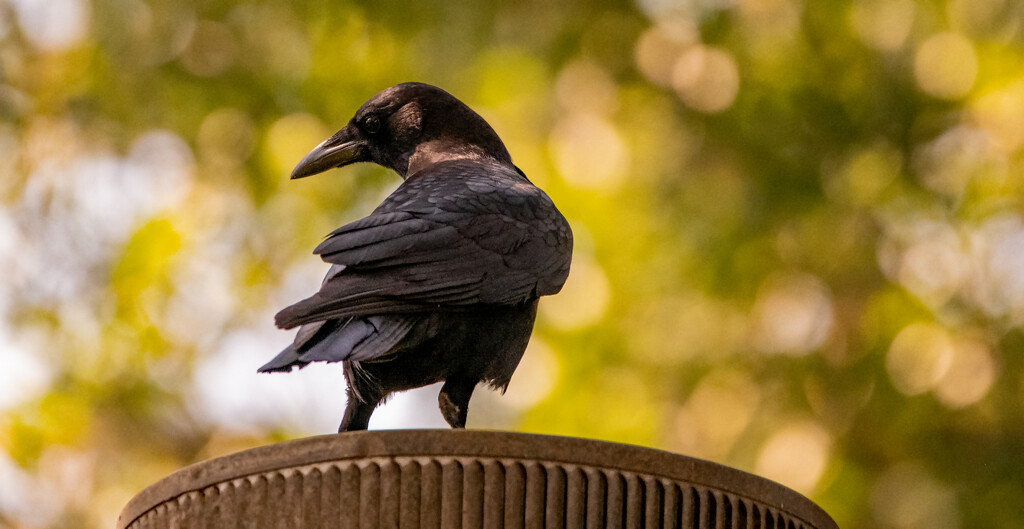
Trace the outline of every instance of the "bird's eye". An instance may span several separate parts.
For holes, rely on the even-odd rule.
[[[369,115],[364,119],[363,124],[363,128],[369,133],[373,134],[378,132],[380,128],[380,122],[378,117],[374,115]]]

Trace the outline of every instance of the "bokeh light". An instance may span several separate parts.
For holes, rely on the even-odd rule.
[[[88,36],[90,17],[90,4],[85,0],[56,0],[44,2],[32,0],[15,0],[11,2],[16,11],[18,21],[24,33],[33,45],[44,51],[58,52],[77,45]]]
[[[691,25],[673,26],[662,25],[649,28],[638,38],[635,53],[635,60],[640,71],[652,82],[662,86],[668,87],[672,85],[673,71],[680,53],[690,44],[696,40],[696,28]]]
[[[949,32],[935,35],[924,41],[916,51],[914,63],[914,74],[921,89],[932,96],[945,99],[955,99],[965,96],[972,88],[978,74],[978,63],[973,44],[969,39],[957,33]]]
[[[987,181],[999,181],[1005,179],[1008,172],[1008,159],[993,140],[993,136],[985,131],[965,126],[957,126],[946,131],[933,140],[918,148],[914,158],[922,183],[935,192],[957,199],[961,198],[971,185]]]
[[[726,457],[757,412],[761,394],[756,382],[747,374],[739,371],[723,371],[708,376],[702,379],[683,407],[676,411],[673,421],[675,438],[672,448],[681,452],[715,460]]]
[[[902,47],[910,34],[915,15],[916,5],[913,0],[858,0],[852,3],[851,12],[851,22],[858,35],[866,44],[883,51],[895,51]]]
[[[903,253],[897,275],[898,279],[907,289],[932,306],[940,306],[951,298],[960,286],[966,272],[960,237],[947,225],[941,223],[923,222],[917,226],[916,236]]]
[[[753,340],[755,347],[768,353],[805,354],[819,347],[826,339],[833,324],[833,312],[830,293],[822,282],[813,276],[793,275],[770,278],[759,292],[753,312],[756,325]]]
[[[990,133],[1004,152],[1013,152],[1019,149],[1024,141],[1024,121],[1016,118],[1024,113],[1024,79],[1016,79],[1003,87],[987,92],[971,103],[971,115],[979,126]]]
[[[908,395],[916,395],[932,389],[946,374],[952,365],[955,354],[953,341],[946,330],[936,325],[924,323],[914,323],[903,329],[892,342],[886,357],[886,365],[891,381],[898,390]]]
[[[935,388],[935,393],[940,402],[951,408],[961,408],[975,403],[984,398],[996,380],[998,367],[992,355],[990,347],[983,340],[972,337],[965,337],[955,341],[952,360],[946,372],[939,380]]]
[[[726,50],[701,45],[688,47],[678,58],[673,68],[671,80],[672,86],[683,102],[695,110],[707,113],[717,113],[729,108],[734,102],[740,87],[740,77],[736,62]]]
[[[551,134],[550,143],[560,173],[564,179],[576,186],[586,189],[613,189],[623,183],[628,159],[628,150],[615,126],[606,119],[598,115],[587,113],[570,114],[558,122]]]
[[[975,302],[988,312],[995,315],[1008,315],[1018,325],[1024,322],[1024,276],[1021,272],[1024,268],[1024,219],[1017,215],[1010,216],[996,216],[987,220],[977,231],[972,239],[977,266],[976,277],[972,277],[970,293]]]
[[[569,63],[563,68],[559,74],[554,86],[555,96],[560,105],[570,112],[592,113],[599,114],[612,114],[617,108],[617,86],[606,71],[598,64],[592,61],[580,60]]]
[[[821,477],[828,463],[831,440],[829,434],[817,424],[810,422],[793,422],[773,434],[764,444],[758,456],[756,467],[758,473],[806,494],[810,494]]]
[[[4,342],[2,357],[9,367],[0,372],[0,411],[11,409],[22,403],[33,400],[44,394],[52,383],[53,371],[42,359],[34,355],[12,343],[13,339],[9,330],[0,330],[0,338]]]

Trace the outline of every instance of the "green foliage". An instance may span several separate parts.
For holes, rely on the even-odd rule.
[[[308,252],[330,229],[368,212],[397,182],[384,169],[363,166],[291,183],[288,171],[307,151],[343,125],[366,98],[392,84],[413,79],[440,85],[482,113],[505,140],[518,166],[553,197],[577,233],[574,269],[562,294],[544,300],[532,345],[505,398],[477,397],[469,425],[591,437],[665,448],[718,461],[779,480],[819,501],[843,527],[1018,527],[1024,502],[1024,337],[1024,75],[1024,8],[1010,0],[796,0],[472,3],[281,1],[53,0],[0,2],[0,265],[9,278],[0,285],[0,356],[9,364],[0,382],[0,523],[21,527],[109,527],[129,496],[184,464],[263,443],[331,430],[323,417],[343,398],[336,367],[317,366],[287,377],[256,377],[251,372],[290,338],[272,327],[272,312],[314,290],[323,270]]]

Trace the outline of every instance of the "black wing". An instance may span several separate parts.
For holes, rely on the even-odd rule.
[[[435,311],[439,309],[459,310],[473,304],[511,305],[557,292],[567,278],[573,239],[568,225],[546,194],[513,171],[503,166],[459,162],[444,164],[410,178],[371,215],[337,229],[314,251],[326,261],[335,264],[318,293],[281,311],[275,319],[280,327],[287,328],[318,321],[362,315]]]

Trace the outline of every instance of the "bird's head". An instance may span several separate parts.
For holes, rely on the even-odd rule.
[[[502,163],[511,163],[511,159],[504,145],[489,124],[473,110],[442,89],[424,83],[403,83],[384,90],[363,104],[346,126],[316,147],[301,160],[293,170],[291,178],[300,178],[320,173],[329,169],[364,161],[376,163],[394,170],[403,178],[413,174],[420,168],[445,160],[463,158],[490,158]]]

